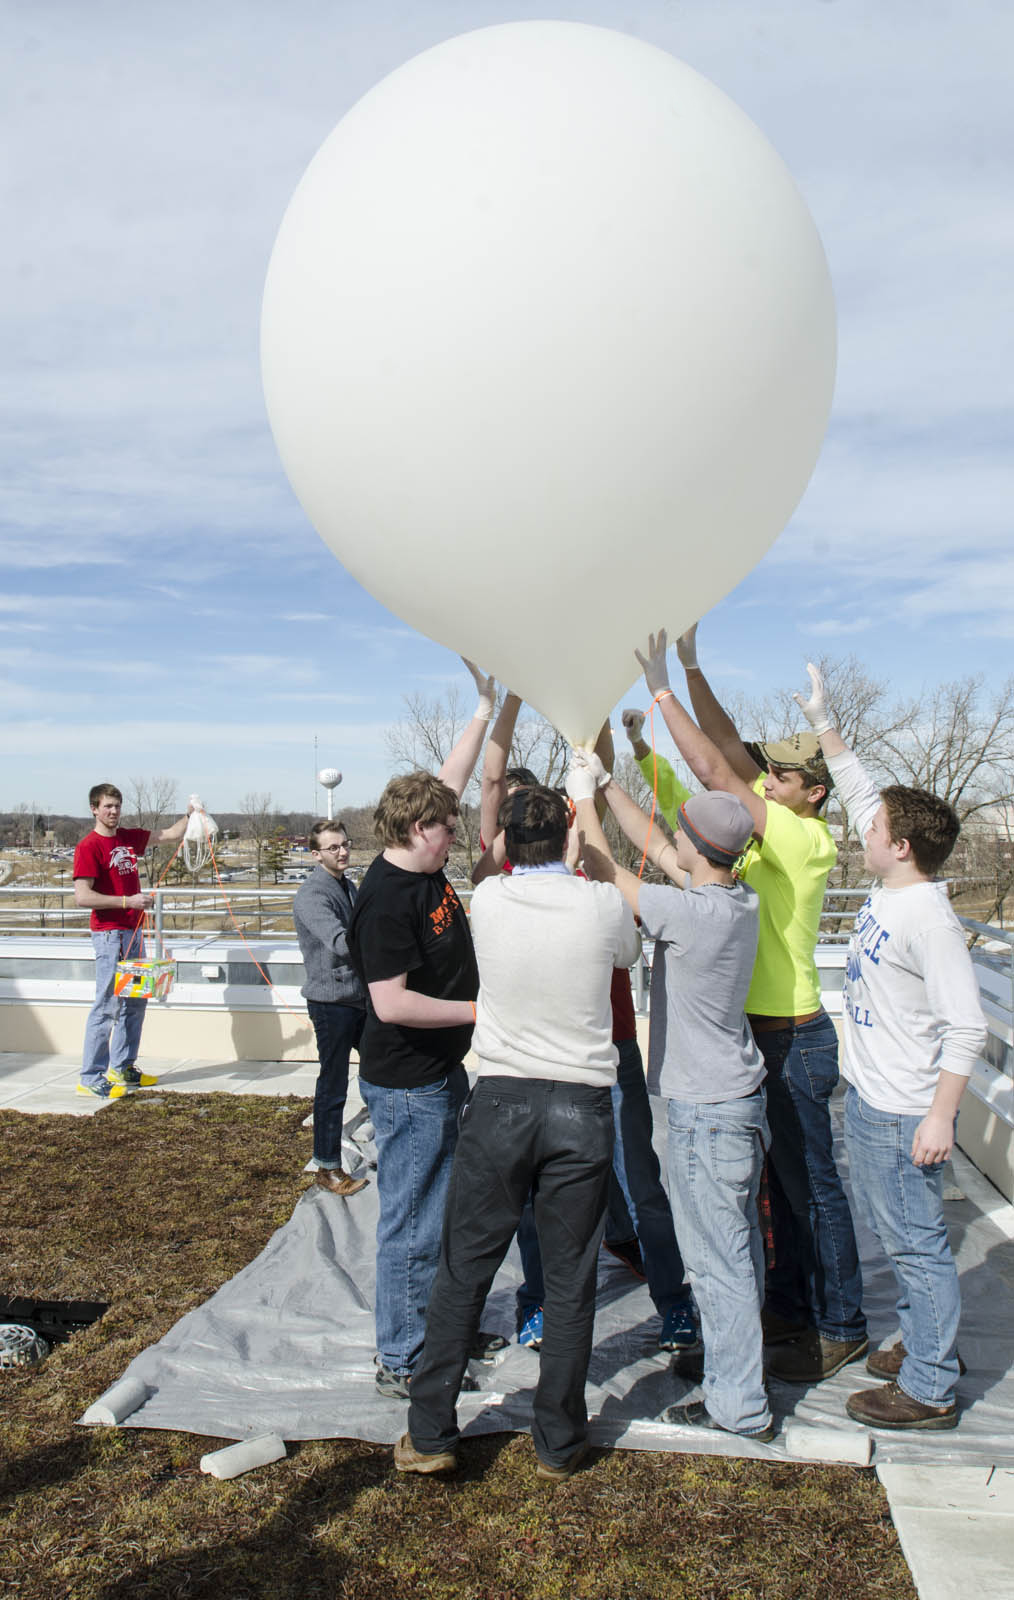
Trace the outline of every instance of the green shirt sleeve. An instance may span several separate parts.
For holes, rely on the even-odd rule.
[[[657,807],[671,828],[676,829],[679,808],[691,796],[691,792],[678,780],[670,763],[663,757],[650,753],[637,764],[648,786],[653,788],[657,776]]]

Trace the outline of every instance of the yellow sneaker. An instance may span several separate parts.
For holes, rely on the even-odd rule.
[[[102,1081],[96,1084],[90,1084],[80,1081],[76,1087],[76,1093],[99,1099],[103,1101],[107,1099],[117,1099],[123,1097],[128,1091],[122,1084]]]
[[[106,1075],[107,1081],[113,1086],[122,1086],[125,1091],[137,1088],[157,1086],[158,1078],[140,1071],[132,1064],[124,1068],[110,1068]]]

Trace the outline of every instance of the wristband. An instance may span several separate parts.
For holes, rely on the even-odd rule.
[[[122,902],[121,909],[126,909],[126,897],[124,894],[122,897]]]
[[[477,1011],[475,1002],[469,1002],[471,1006],[473,1017],[473,1023],[477,1021]]]
[[[656,702],[668,696],[675,698],[675,694],[671,687],[662,690],[657,693],[655,697]]]

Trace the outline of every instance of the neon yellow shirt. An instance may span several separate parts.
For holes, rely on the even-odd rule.
[[[799,1016],[817,1010],[821,1004],[820,984],[814,957],[827,878],[838,853],[823,817],[800,817],[781,804],[767,802],[764,841],[751,840],[738,865],[739,876],[758,892],[760,917],[758,951],[745,1010],[765,1016]],[[657,756],[658,807],[671,826],[676,827],[679,806],[690,796],[665,759]],[[638,764],[648,784],[653,782],[653,758],[650,754]],[[763,775],[752,786],[757,794],[763,793]]]
[[[676,776],[671,764],[663,757],[650,754],[637,763],[642,774],[650,789],[655,781],[654,765],[657,759],[657,808],[672,829],[676,829],[679,808],[691,795],[691,791],[684,786]]]

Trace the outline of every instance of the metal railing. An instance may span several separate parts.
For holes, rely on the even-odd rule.
[[[229,912],[231,906],[244,933],[270,932],[275,938],[295,938],[291,923],[291,906],[299,885],[293,882],[251,887],[213,886],[193,887],[163,885],[154,891],[155,902],[151,916],[158,937],[206,932],[211,936],[234,937],[236,929]],[[74,905],[74,885],[59,886],[15,884],[0,887],[0,936],[79,937],[88,931],[90,912]],[[845,945],[850,935],[855,913],[869,891],[864,888],[830,888],[826,891],[820,926],[821,943]],[[454,885],[466,908],[471,900],[472,886],[459,882]],[[985,930],[990,936],[999,936],[999,930]]]

